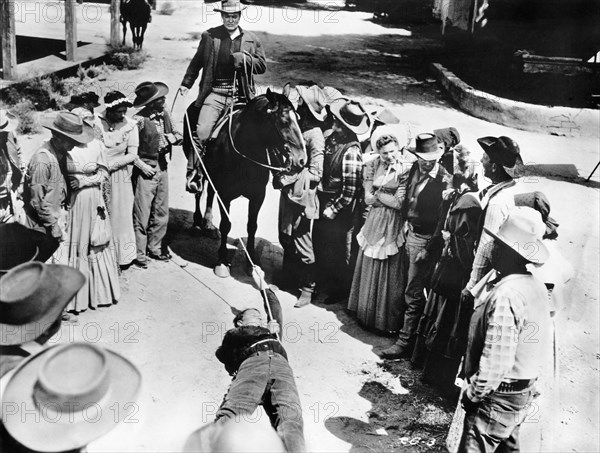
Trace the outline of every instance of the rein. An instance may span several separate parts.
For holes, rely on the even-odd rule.
[[[234,142],[232,131],[233,110],[234,102],[232,101],[229,108],[228,133],[231,145],[233,149],[237,154],[241,156],[255,164],[260,166],[271,170],[278,171],[286,172],[289,170],[287,168],[277,167],[270,165],[271,161],[268,149],[266,149],[267,160],[270,164],[266,164],[257,161],[245,155],[238,150]],[[234,78],[233,91],[235,91],[235,87],[237,79],[237,70],[234,73]],[[276,128],[275,128],[282,139],[280,131]],[[245,58],[246,58],[244,53],[244,68],[245,66]]]

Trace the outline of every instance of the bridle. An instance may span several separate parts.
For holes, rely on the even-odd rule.
[[[237,148],[235,144],[232,132],[232,123],[234,112],[233,113],[234,102],[231,102],[229,109],[228,128],[229,141],[230,141],[232,148],[237,154],[244,158],[261,167],[278,172],[288,172],[289,168],[278,167],[271,165],[271,157],[268,148],[265,148],[268,165],[255,160],[240,152]],[[285,145],[286,141],[279,129],[275,126],[274,128]],[[237,81],[237,69],[234,73],[233,91],[235,92],[235,89]],[[270,110],[267,110],[267,115],[274,112]],[[245,60],[246,56],[244,53],[244,69],[245,67]],[[282,154],[276,147],[275,150]]]

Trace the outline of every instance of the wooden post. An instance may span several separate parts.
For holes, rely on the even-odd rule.
[[[65,28],[66,50],[66,57],[67,61],[76,61],[77,41],[77,32],[76,9],[76,5],[75,0],[65,0]]]
[[[3,79],[7,80],[16,78],[16,68],[17,64],[16,55],[16,35],[14,11],[14,0],[0,0],[0,36],[2,48],[2,57]]]
[[[120,17],[120,0],[111,0],[110,10],[111,18],[110,25],[111,23],[110,34],[110,42],[111,46],[115,47],[120,45],[121,41],[120,30],[121,30]]]

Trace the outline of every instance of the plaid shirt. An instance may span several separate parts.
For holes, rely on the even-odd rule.
[[[493,232],[497,232],[506,219],[511,208],[515,206],[514,200],[514,196],[519,187],[515,180],[509,180],[485,188],[479,192],[479,197],[485,217],[483,226]],[[470,291],[491,269],[490,261],[493,248],[493,238],[484,230],[482,230],[473,263],[470,279],[466,286]]]
[[[526,323],[527,315],[526,302],[519,291],[518,286],[520,282],[527,284],[527,280],[517,280],[523,275],[513,275],[505,277],[502,281],[513,280],[510,285],[495,286],[498,275],[493,269],[479,282],[473,290],[476,297],[475,310],[483,304],[487,304],[485,316],[487,315],[485,340],[479,363],[478,371],[469,378],[469,384],[466,390],[468,398],[472,401],[477,402],[487,395],[496,390],[507,374],[513,369],[519,344],[519,335]],[[472,331],[470,332],[469,344],[471,344]]]
[[[362,184],[362,155],[359,146],[352,146],[345,151],[342,163],[342,190],[340,195],[330,201],[327,207],[331,208],[334,214],[338,214],[342,209],[351,204]]]

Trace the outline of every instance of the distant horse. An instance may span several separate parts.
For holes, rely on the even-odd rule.
[[[121,0],[120,9],[120,21],[123,26],[123,46],[125,45],[126,39],[127,24],[129,22],[132,34],[133,46],[136,50],[141,50],[146,29],[149,22],[151,22],[151,5],[145,0]]]
[[[247,248],[252,260],[256,263],[255,250],[255,236],[257,229],[257,218],[264,199],[270,171],[299,172],[307,162],[306,148],[293,106],[287,97],[268,89],[266,93],[253,98],[244,108],[233,113],[232,119],[224,124],[214,141],[209,143],[203,161],[219,195],[223,202],[225,210],[229,211],[231,202],[242,196],[249,200],[247,228]],[[215,272],[220,278],[229,276],[227,249],[227,237],[232,225],[220,205],[221,219],[219,230],[221,235],[218,262]],[[208,228],[212,228],[212,208],[214,191],[208,183],[207,196],[207,205],[203,221],[195,218],[197,225],[201,223]],[[184,135],[190,138],[190,127],[196,127],[184,119]],[[186,155],[194,152],[189,139],[184,141]],[[193,105],[188,108],[188,115]]]

